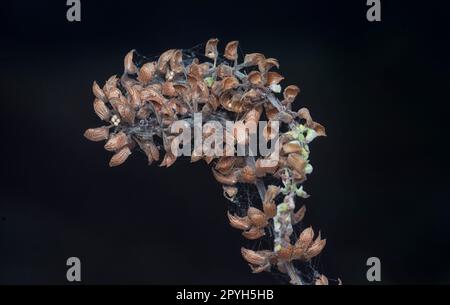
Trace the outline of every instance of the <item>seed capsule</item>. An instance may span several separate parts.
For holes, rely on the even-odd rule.
[[[250,230],[242,232],[242,236],[250,240],[255,240],[260,238],[265,235],[265,233],[263,229],[255,227],[252,227]]]
[[[123,147],[128,144],[128,139],[127,135],[123,132],[119,132],[119,133],[112,135],[109,139],[104,146],[105,149],[109,151],[115,151]]]
[[[101,127],[97,128],[91,128],[86,130],[84,134],[85,137],[89,140],[97,142],[100,141],[108,139],[109,133],[109,129],[105,127]]]
[[[104,92],[94,80],[92,88],[93,93],[96,97],[97,98],[103,101],[105,101],[107,100],[106,96]]]
[[[109,163],[109,167],[114,167],[123,164],[127,159],[131,153],[130,148],[126,146],[121,149],[115,154],[114,154]]]
[[[268,224],[266,216],[262,211],[254,207],[250,207],[247,212],[247,214],[252,224],[260,228],[264,227]]]
[[[134,63],[133,60],[133,54],[135,50],[130,50],[132,51],[128,52],[124,59],[124,72],[128,74],[133,74],[137,73],[137,68]]]
[[[103,101],[102,99],[96,98],[94,101],[93,105],[94,111],[100,119],[104,120],[105,121],[109,121],[111,114],[109,109]]]
[[[242,230],[247,230],[250,228],[251,224],[249,219],[247,216],[243,217],[241,217],[234,215],[230,214],[230,212],[227,212],[227,214],[229,221],[230,225],[234,228]]]
[[[231,41],[226,45],[224,53],[224,57],[228,59],[229,60],[233,61],[237,60],[238,56],[237,54],[237,50],[239,42],[237,41]]]

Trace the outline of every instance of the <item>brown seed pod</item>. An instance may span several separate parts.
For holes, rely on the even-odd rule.
[[[109,139],[104,146],[105,149],[109,151],[115,151],[123,147],[128,144],[128,139],[127,135],[123,132],[122,131],[118,133],[111,135]]]
[[[157,65],[157,71],[162,74],[165,75],[169,66],[169,62],[173,55],[175,51],[174,49],[170,49],[161,54],[158,60]]]
[[[136,66],[133,61],[133,55],[135,50],[130,50],[126,55],[124,59],[124,73],[129,74],[136,74],[138,70]]]
[[[100,141],[108,139],[109,135],[109,129],[106,127],[100,127],[96,128],[91,128],[86,130],[84,134],[84,135],[88,140],[97,142]]]
[[[99,99],[105,102],[107,101],[107,98],[104,92],[94,80],[92,87],[93,94]]]
[[[254,168],[251,168],[253,167],[246,165],[240,172],[240,177],[239,181],[243,183],[254,183],[256,180],[256,176]]]
[[[236,88],[239,84],[239,81],[233,76],[227,76],[229,77],[225,77],[221,82],[222,82],[222,90],[225,91]]]
[[[285,78],[278,73],[276,72],[268,72],[266,78],[266,83],[268,86],[273,85],[275,85],[281,82],[281,81]]]
[[[227,175],[223,175],[214,169],[212,169],[212,170],[214,177],[219,183],[227,185],[235,185],[238,181],[238,176],[236,171],[234,171]]]
[[[155,102],[160,105],[163,105],[165,102],[165,98],[158,92],[154,89],[147,87],[148,88],[144,88],[140,93],[140,96],[141,100],[145,102],[150,101]]]
[[[320,124],[316,122],[314,122],[312,118],[308,109],[306,108],[301,108],[297,113],[299,118],[304,119],[305,119],[306,122],[306,126],[315,130],[318,136],[326,136],[325,127]]]
[[[222,156],[217,162],[215,166],[215,169],[222,174],[227,174],[232,170],[234,166],[236,161],[236,157],[232,156]]]
[[[313,240],[314,234],[312,227],[309,227],[304,230],[301,233],[295,245],[296,248],[307,249],[310,245]]]
[[[265,73],[271,69],[271,68],[275,67],[279,68],[279,64],[277,59],[273,58],[269,58],[258,62],[258,67],[261,72]]]
[[[158,161],[159,159],[159,151],[155,144],[153,142],[149,141],[141,141],[143,142],[138,142],[139,146],[144,152],[146,155],[148,159],[148,165],[152,165],[150,164],[154,161]]]
[[[205,76],[209,69],[207,64],[205,63],[200,64],[196,63],[192,63],[189,67],[189,73],[198,79],[202,79]]]
[[[153,78],[155,73],[156,73],[157,66],[156,62],[148,62],[150,63],[145,63],[140,69],[138,73],[138,77],[137,78],[141,83],[146,84],[150,82]]]
[[[306,212],[306,207],[304,204],[298,211],[294,213],[293,218],[293,224],[296,224],[303,220],[304,217]]]
[[[278,162],[275,158],[274,160],[269,159],[261,158],[255,161],[255,171],[256,177],[260,178],[265,176],[267,174],[274,174],[276,171],[278,167]]]
[[[172,71],[176,74],[179,74],[184,72],[184,68],[182,56],[182,51],[180,50],[176,50],[172,55],[169,62],[171,71]]]
[[[297,171],[298,173],[302,174],[304,173],[304,169],[306,165],[306,161],[300,155],[296,153],[290,153],[287,158],[287,163],[292,169]]]
[[[178,157],[174,156],[171,152],[166,152],[165,156],[164,156],[163,160],[159,166],[161,167],[166,166],[167,168],[174,164],[177,158]]]
[[[126,146],[124,147],[114,154],[109,163],[109,165],[110,167],[114,167],[120,165],[124,163],[131,153],[130,147]]]
[[[137,109],[139,109],[142,105],[141,98],[140,100],[140,95],[137,89],[133,87],[128,87],[127,89],[128,95],[129,93],[130,100],[129,102],[132,108]]]
[[[217,45],[219,40],[215,38],[214,39],[210,39],[206,44],[205,49],[205,56],[212,59],[216,59],[218,55]]]
[[[223,185],[224,196],[228,199],[233,201],[238,192],[238,188],[231,186],[229,186]]]
[[[294,248],[291,244],[289,244],[284,247],[282,247],[276,251],[276,255],[279,261],[290,261],[292,258],[292,256]]]
[[[326,244],[326,239],[322,239],[324,240],[318,240],[318,241],[313,243],[305,252],[303,256],[304,260],[309,260],[314,257],[321,253]]]
[[[252,71],[248,74],[247,78],[250,83],[255,86],[262,86],[264,83],[263,78],[260,72],[258,71]]]
[[[232,61],[236,61],[238,57],[237,50],[239,42],[237,41],[231,41],[226,45],[224,53],[224,57]]]
[[[230,66],[223,64],[221,64],[217,67],[216,72],[217,76],[222,79],[226,77],[234,75],[233,74],[233,70]]]
[[[259,53],[249,53],[251,54],[246,54],[244,58],[244,65],[247,66],[253,66],[258,65],[258,63],[265,60],[265,56],[263,54]]]
[[[150,113],[150,111],[148,107],[141,107],[138,111],[136,115],[137,118],[142,120],[143,119],[147,119],[149,117]]]
[[[277,210],[276,204],[272,201],[268,202],[264,202],[263,205],[263,209],[265,214],[268,219],[270,219],[276,216]]]
[[[162,94],[169,97],[173,97],[177,96],[177,93],[173,85],[173,82],[171,82],[167,81],[163,83],[162,88]]]
[[[108,98],[110,98],[108,94],[111,91],[115,89],[117,90],[117,83],[118,79],[116,75],[113,75],[108,79],[103,87],[103,91]]]
[[[268,222],[267,221],[266,215],[260,210],[254,207],[249,207],[247,214],[252,224],[257,227],[260,228],[267,226]]]
[[[265,235],[265,233],[263,229],[255,227],[251,227],[250,230],[242,232],[242,236],[250,240],[255,240],[260,238]]]
[[[324,275],[323,274],[321,275],[320,276],[316,278],[315,285],[329,285],[329,283],[328,278]]]
[[[242,247],[241,249],[241,253],[244,259],[249,263],[255,265],[263,265],[267,263],[268,259],[268,255],[265,253],[261,253],[261,251],[255,251],[247,249]]]
[[[299,87],[298,87],[294,85],[289,85],[284,89],[283,94],[284,97],[283,104],[291,103],[293,102],[300,91]]]
[[[134,124],[135,116],[136,112],[132,109],[132,107],[128,105],[120,103],[120,104],[117,105],[117,110],[119,113],[123,121],[132,124]]]
[[[243,217],[241,217],[234,215],[230,214],[230,212],[227,212],[227,215],[231,226],[234,228],[242,230],[246,230],[250,229],[251,225],[249,218],[247,216]]]
[[[109,121],[111,114],[109,109],[103,101],[102,99],[96,98],[94,101],[93,105],[94,111],[100,119],[105,121]]]
[[[283,144],[282,149],[283,153],[287,154],[294,153],[299,153],[302,151],[302,147],[300,142],[296,140]]]

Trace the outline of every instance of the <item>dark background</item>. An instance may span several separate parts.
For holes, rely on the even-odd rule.
[[[1,14],[0,83],[1,89],[0,284],[66,284],[66,258],[76,256],[82,260],[82,283],[115,284],[250,284],[278,283],[270,274],[253,275],[240,255],[241,233],[229,227],[226,217],[227,202],[205,163],[178,162],[170,168],[147,167],[144,154],[135,154],[120,168],[108,168],[109,154],[97,143],[87,141],[82,135],[86,128],[102,125],[92,110],[92,80],[103,83],[108,77],[122,71],[123,56],[133,48],[146,55],[158,54],[169,48],[188,48],[216,36],[220,40],[222,49],[229,40],[239,40],[244,53],[259,52],[279,59],[286,84],[298,84],[302,90],[295,107],[307,106],[315,119],[326,126],[328,137],[319,139],[312,144],[312,163],[315,169],[305,185],[310,194],[306,222],[321,230],[329,243],[316,263],[320,271],[332,278],[340,277],[346,284],[366,284],[366,258],[376,256],[381,259],[383,283],[450,283],[450,196],[448,168],[449,59],[449,6],[443,1],[382,1],[382,22],[369,23],[366,19],[366,1],[231,2],[227,1],[82,1],[82,22],[67,22],[65,1],[9,1],[0,5]]]

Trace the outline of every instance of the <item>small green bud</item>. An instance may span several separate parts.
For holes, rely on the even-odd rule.
[[[313,170],[313,166],[309,163],[305,166],[305,173],[307,174],[311,174]]]
[[[306,143],[310,143],[312,141],[317,137],[317,133],[316,131],[312,129],[308,129],[305,140],[306,140]]]
[[[214,81],[215,80],[211,77],[207,77],[205,78],[204,79],[204,80],[208,87],[211,87],[213,85]]]

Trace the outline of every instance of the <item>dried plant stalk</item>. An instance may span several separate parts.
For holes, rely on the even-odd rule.
[[[265,116],[270,122],[263,131],[266,142],[274,137],[272,128],[277,120],[287,131],[280,134],[281,150],[278,160],[270,156],[246,157],[207,155],[194,151],[191,157],[192,163],[202,159],[211,164],[214,178],[223,185],[224,196],[234,204],[239,204],[239,193],[245,185],[255,186],[261,202],[252,202],[246,207],[235,208],[233,213],[229,212],[228,217],[231,226],[242,231],[242,236],[250,241],[264,239],[269,246],[266,250],[241,248],[241,253],[254,273],[270,271],[286,274],[292,284],[328,284],[328,279],[312,268],[311,260],[321,252],[326,242],[319,233],[316,238],[311,227],[298,231],[307,210],[304,205],[297,209],[296,202],[308,197],[302,185],[312,170],[309,158],[310,151],[309,144],[314,138],[325,135],[325,128],[312,119],[308,110],[304,107],[297,112],[292,110],[292,105],[300,90],[296,85],[287,85],[281,93],[281,83],[285,78],[271,69],[280,67],[278,61],[258,53],[246,54],[242,63],[238,63],[238,41],[227,43],[223,56],[219,55],[217,39],[210,39],[205,46],[203,55],[191,50],[169,50],[152,60],[143,57],[133,50],[125,56],[123,76],[111,76],[101,88],[95,81],[93,87],[95,113],[111,125],[86,130],[85,137],[93,141],[106,140],[105,149],[114,153],[110,161],[110,166],[118,166],[125,162],[134,149],[139,149],[146,154],[149,164],[160,159],[160,153],[164,153],[160,166],[172,166],[177,158],[170,149],[176,138],[169,129],[177,120],[184,120],[189,128],[194,129],[193,120],[195,114],[202,113],[205,127],[210,121],[258,122]],[[203,138],[212,135],[213,129],[203,129]],[[233,131],[226,130],[225,136],[229,137]]]

